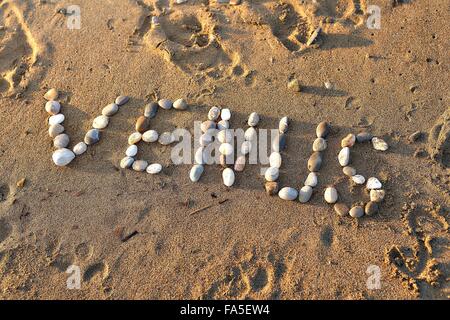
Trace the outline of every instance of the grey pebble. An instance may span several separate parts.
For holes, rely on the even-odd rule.
[[[52,101],[48,101],[45,106],[45,109],[49,114],[54,115],[58,114],[60,112],[61,108],[60,102],[51,100]]]
[[[311,156],[308,161],[308,165],[307,166],[309,171],[314,172],[316,172],[320,170],[322,163],[322,157],[320,152],[314,152]]]
[[[365,205],[365,214],[369,216],[371,216],[377,213],[379,209],[378,203],[371,201]]]
[[[328,135],[330,131],[330,127],[328,123],[326,122],[322,122],[320,123],[319,123],[316,129],[316,134],[318,138],[326,138]]]
[[[352,167],[348,166],[345,166],[343,169],[343,173],[348,176],[351,177],[355,175],[356,175],[356,169]]]
[[[281,199],[285,200],[292,201],[296,199],[298,195],[298,191],[294,188],[290,187],[285,187],[281,189],[278,194]]]
[[[104,107],[102,111],[102,115],[110,117],[114,115],[118,112],[119,108],[117,104],[116,103],[112,103]]]
[[[84,138],[84,141],[88,146],[97,143],[100,139],[100,131],[97,129],[90,129],[86,134]]]
[[[134,161],[134,158],[127,156],[128,157],[124,157],[120,162],[120,166],[122,169],[129,168],[133,165]]]
[[[200,178],[203,173],[204,169],[203,165],[198,164],[193,166],[190,172],[190,180],[193,182],[197,182]]]
[[[173,104],[171,100],[167,99],[161,99],[158,101],[158,105],[162,108],[168,110],[172,108]]]
[[[354,218],[359,218],[363,216],[364,215],[364,211],[363,207],[359,206],[355,206],[351,208],[349,212],[350,216]]]
[[[51,138],[54,138],[65,131],[64,126],[63,126],[60,124],[55,124],[50,126],[48,131]]]
[[[299,202],[304,203],[308,202],[310,199],[312,195],[312,192],[313,190],[311,186],[309,186],[306,185],[302,187],[299,192]]]
[[[372,134],[366,131],[364,131],[357,134],[356,139],[359,143],[362,143],[367,142],[372,140],[373,136]]]
[[[151,102],[145,106],[144,112],[144,116],[149,118],[150,119],[154,118],[157,114],[157,113],[159,106],[156,102]]]
[[[68,145],[70,141],[70,139],[68,135],[63,133],[64,134],[60,134],[55,137],[53,143],[55,148],[59,149],[66,148]]]
[[[327,143],[325,139],[321,138],[317,138],[313,143],[313,151],[318,152],[326,150],[327,147]]]
[[[148,162],[144,160],[137,160],[133,162],[132,166],[133,170],[140,172],[145,171],[145,170],[148,166]]]
[[[127,96],[118,96],[115,101],[115,105],[116,104],[119,106],[121,106],[125,104],[129,101],[130,98]]]

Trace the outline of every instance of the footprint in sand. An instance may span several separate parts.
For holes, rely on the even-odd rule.
[[[0,244],[9,237],[12,232],[12,228],[10,224],[4,219],[0,219]]]
[[[97,278],[102,282],[108,277],[109,271],[108,265],[104,262],[103,261],[89,265],[86,269],[83,274],[83,281],[86,282],[90,282]]]

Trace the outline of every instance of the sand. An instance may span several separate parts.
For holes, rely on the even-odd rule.
[[[381,30],[367,29],[367,4],[364,0],[282,1],[249,1],[233,6],[190,0],[180,6],[166,0],[76,1],[81,9],[81,29],[69,30],[63,9],[74,3],[67,1],[0,1],[0,299],[441,299],[449,298],[449,237],[448,230],[450,142],[448,9],[441,0],[419,1],[372,1],[381,7]],[[280,180],[282,184],[300,188],[308,173],[306,166],[317,125],[322,120],[333,125],[318,184],[308,205],[266,196],[259,165],[248,166],[230,189],[222,185],[220,166],[208,166],[199,184],[189,182],[189,165],[176,166],[170,163],[170,147],[144,145],[139,153],[166,166],[159,176],[118,169],[130,134],[146,102],[158,97],[173,99],[183,97],[191,104],[187,113],[162,112],[151,125],[160,132],[178,127],[192,129],[193,121],[205,119],[210,106],[219,105],[233,110],[232,126],[243,127],[250,112],[261,114],[261,128],[276,128],[282,115],[292,118]],[[341,218],[323,200],[323,189],[333,183],[347,204],[361,200],[361,190],[350,186],[337,161],[340,138],[364,128],[385,139],[390,146],[388,152],[374,152],[369,144],[357,146],[353,152],[354,164],[363,175],[380,177],[388,194],[379,214],[361,219]],[[74,144],[81,140],[96,116],[121,93],[132,98],[111,120],[100,143],[62,169],[51,163],[52,141],[48,136],[44,94],[50,87],[60,89],[66,130]],[[72,265],[80,267],[81,289],[68,290],[66,269]],[[372,290],[366,286],[373,270],[381,270],[381,288]],[[313,46],[307,46],[308,37],[321,24],[322,30]],[[289,89],[286,84],[296,77],[303,90],[298,93]],[[151,16],[160,16],[160,29],[150,28]],[[420,130],[420,138],[412,144],[407,137]],[[334,89],[325,89],[324,81],[332,82]]]

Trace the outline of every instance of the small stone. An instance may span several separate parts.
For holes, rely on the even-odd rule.
[[[59,102],[57,101],[48,101],[45,106],[45,108],[46,112],[52,115],[55,115],[59,113],[61,109],[61,106]]]
[[[244,139],[248,141],[255,141],[257,137],[257,132],[255,128],[254,127],[250,127],[245,131],[244,135]]]
[[[250,153],[252,149],[252,142],[248,141],[244,141],[241,146],[241,153],[244,155],[246,155]]]
[[[276,152],[272,152],[269,158],[270,167],[273,167],[280,168],[282,163],[282,158],[280,153]]]
[[[266,182],[267,181],[272,181],[272,182],[277,180],[279,176],[279,169],[275,167],[270,167],[266,170],[265,175]]]
[[[349,148],[353,147],[356,141],[356,136],[353,134],[348,134],[341,142],[341,146],[342,148],[349,147]]]
[[[49,125],[53,125],[60,124],[65,121],[65,117],[64,115],[60,113],[60,114],[53,115],[49,117],[48,122]]]
[[[314,172],[316,172],[320,170],[322,162],[322,157],[320,152],[314,152],[309,159],[308,162],[307,166],[309,171]]]
[[[354,218],[361,218],[364,214],[364,209],[360,206],[355,206],[351,208],[349,212],[350,216]]]
[[[233,132],[227,129],[226,130],[222,130],[218,132],[217,137],[218,141],[221,143],[229,143],[233,141]]]
[[[370,177],[367,182],[366,187],[366,188],[370,190],[375,189],[381,189],[382,185],[380,181],[376,178],[374,177]]]
[[[246,160],[245,156],[241,155],[242,156],[237,157],[236,162],[235,160],[234,170],[238,172],[242,172],[244,170],[246,162]]]
[[[351,177],[355,175],[356,175],[356,169],[352,167],[348,166],[345,166],[343,169],[343,173],[348,176]]]
[[[334,209],[337,214],[342,217],[349,215],[349,210],[348,206],[342,203],[337,203],[334,205]]]
[[[308,202],[310,199],[312,195],[313,190],[311,186],[306,186],[306,185],[302,187],[299,192],[299,202],[304,203]]]
[[[148,128],[150,124],[149,120],[150,119],[144,116],[140,116],[137,120],[135,127],[136,131],[142,133],[144,133]]]
[[[109,117],[103,115],[99,115],[101,116],[96,117],[93,122],[93,125],[92,125],[94,129],[103,129],[107,127],[109,123]]]
[[[141,141],[142,138],[142,134],[138,132],[133,132],[128,138],[128,144],[131,145],[136,144]]]
[[[162,145],[169,145],[175,141],[175,139],[172,133],[170,132],[163,132],[159,137],[158,142]]]
[[[205,133],[209,130],[216,129],[216,123],[214,121],[208,120],[201,123],[200,128],[203,133]]]
[[[114,115],[118,112],[119,108],[119,107],[116,103],[112,103],[106,106],[102,109],[102,115],[109,117],[113,116]]]
[[[154,118],[157,114],[158,109],[159,105],[155,102],[151,102],[145,106],[144,111],[144,116],[150,119]]]
[[[168,110],[172,108],[173,104],[171,100],[167,99],[161,99],[158,101],[158,105],[162,108],[166,110]]]
[[[154,130],[148,130],[142,134],[142,140],[147,143],[150,143],[155,142],[158,140],[159,136],[158,132]]]
[[[87,144],[84,142],[80,142],[74,146],[73,149],[74,154],[78,156],[86,152],[87,150]]]
[[[378,203],[370,201],[365,206],[364,211],[366,215],[371,216],[377,213],[379,209]]]
[[[194,154],[194,160],[195,164],[205,164],[205,160],[203,154],[203,147],[199,147]]]
[[[64,132],[65,129],[64,128],[61,124],[57,124],[49,126],[49,130],[48,131],[49,135],[51,138],[55,138],[58,135]]]
[[[327,187],[325,190],[324,194],[324,198],[327,203],[331,204],[335,203],[338,199],[338,195],[337,190],[333,187]]]
[[[377,150],[382,151],[386,151],[388,148],[388,144],[382,139],[377,137],[373,137],[375,138],[372,138],[372,144],[374,149]]]
[[[222,143],[219,148],[219,152],[224,155],[227,156],[233,154],[234,150],[233,146],[231,144],[227,143]]]
[[[298,79],[295,78],[289,81],[287,86],[288,88],[289,89],[295,92],[300,92],[301,90],[301,86],[298,80]]]
[[[204,169],[203,165],[198,164],[193,166],[190,172],[190,180],[193,182],[197,182],[200,178],[204,170]]]
[[[176,4],[182,4],[187,3],[187,0],[176,0]]]
[[[290,187],[284,187],[279,191],[278,195],[281,199],[285,200],[292,201],[296,199],[298,195],[298,191],[294,188]]]
[[[282,133],[286,133],[288,130],[289,125],[289,121],[288,117],[284,116],[286,117],[281,118],[280,122],[279,123],[279,132]]]
[[[208,132],[203,134],[202,134],[199,139],[199,141],[200,145],[204,147],[210,144],[213,140],[213,136],[209,133]]]
[[[209,110],[208,115],[208,119],[212,121],[216,121],[219,118],[221,110],[216,106],[214,106]]]
[[[279,152],[285,150],[286,146],[286,134],[282,133],[280,133],[276,135],[272,142],[272,151],[275,152]]]
[[[188,106],[187,102],[183,99],[177,99],[173,104],[173,108],[177,110],[186,110]]]
[[[49,90],[44,94],[44,98],[49,101],[53,101],[58,99],[59,93],[56,89],[53,88]]]
[[[278,182],[275,181],[271,182],[267,181],[269,182],[265,182],[265,189],[267,194],[271,196],[278,194],[279,187]]]
[[[334,88],[333,84],[329,81],[326,81],[324,84],[325,88],[329,90],[335,89]]]
[[[147,173],[152,174],[157,174],[161,172],[162,170],[162,166],[163,165],[156,163],[149,165],[146,170]]]
[[[135,144],[131,145],[127,148],[126,152],[126,156],[130,157],[134,157],[136,156],[138,152],[138,148]]]
[[[365,177],[361,175],[355,175],[351,177],[354,183],[357,183],[355,184],[361,185],[365,183]]]
[[[372,140],[373,136],[372,134],[366,131],[364,131],[357,134],[356,139],[359,143],[363,143]]]
[[[327,147],[327,143],[325,139],[321,138],[317,138],[313,143],[313,150],[314,152],[318,152],[326,150]]]
[[[53,154],[52,157],[53,162],[58,166],[65,166],[69,164],[75,157],[75,155],[71,150],[64,148],[56,150]]]
[[[115,101],[115,105],[116,104],[119,106],[121,106],[125,104],[129,101],[130,98],[127,96],[118,96]]]
[[[253,127],[257,126],[260,120],[260,116],[255,112],[254,112],[250,114],[248,121],[248,125],[252,127]]]
[[[221,110],[221,119],[227,121],[229,121],[231,118],[231,113],[230,109],[226,108],[225,108]]]
[[[318,177],[316,173],[314,172],[310,172],[305,181],[305,186],[309,186],[313,188],[317,186],[318,182]]]
[[[222,130],[229,129],[229,125],[230,126],[228,121],[226,120],[222,120],[217,123],[217,128],[218,130]]]
[[[122,159],[120,163],[120,167],[123,169],[130,168],[133,164],[135,160],[133,159],[135,158],[129,157],[127,156]]]
[[[316,134],[318,138],[326,138],[330,131],[330,127],[328,123],[326,122],[323,122],[319,123],[316,129]]]
[[[26,180],[27,179],[23,178],[19,180],[19,182],[18,180],[16,184],[17,188],[22,189],[24,187]]]
[[[421,131],[417,131],[413,133],[408,137],[408,142],[411,143],[413,143],[420,139],[422,135],[422,132]]]
[[[225,186],[230,187],[234,184],[235,180],[235,175],[234,171],[230,168],[227,168],[223,170],[222,174],[223,182]]]
[[[148,162],[144,160],[137,160],[133,162],[132,166],[133,170],[140,172],[145,171],[148,166]]]
[[[379,189],[377,190],[374,189],[370,190],[370,200],[373,202],[381,202],[384,200],[385,194],[385,190]]]
[[[338,158],[340,165],[344,167],[348,165],[350,161],[350,151],[349,147],[344,147],[339,153]]]
[[[60,134],[55,137],[53,143],[55,148],[59,149],[66,148],[68,145],[70,141],[70,139],[68,135],[63,133],[64,134]]]
[[[89,146],[90,145],[96,144],[100,139],[100,131],[97,129],[90,129],[86,134],[84,138],[84,142]]]

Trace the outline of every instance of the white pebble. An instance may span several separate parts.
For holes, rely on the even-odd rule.
[[[258,114],[259,113],[254,112],[250,114],[248,121],[248,125],[252,127],[253,127],[257,126],[260,120],[260,118]]]
[[[281,199],[285,200],[292,201],[296,199],[298,195],[298,191],[294,188],[290,187],[283,187],[278,193],[278,195]]]
[[[158,132],[154,130],[148,130],[142,134],[142,140],[145,142],[150,143],[155,142],[158,140],[159,136]]]
[[[130,145],[137,144],[142,138],[142,134],[138,132],[135,132],[131,134],[128,139],[128,144]]]
[[[203,134],[202,134],[199,139],[199,142],[201,146],[206,146],[210,144],[213,140],[213,136],[209,133],[208,132]]]
[[[286,116],[282,118],[279,123],[279,131],[282,133],[286,133],[288,131],[289,121],[288,116],[287,118]]]
[[[229,143],[222,143],[219,148],[219,152],[222,154],[226,156],[233,154],[234,150],[233,146]]]
[[[162,170],[162,165],[157,163],[155,163],[150,165],[149,165],[146,170],[148,174],[157,174],[161,172]]]
[[[257,132],[255,128],[251,127],[250,127],[245,131],[244,135],[244,139],[248,141],[253,141],[255,140],[257,136]]]
[[[279,176],[279,169],[275,167],[270,167],[266,170],[265,174],[265,178],[267,182],[268,181],[272,182],[277,180]]]
[[[305,186],[316,187],[318,183],[318,177],[316,173],[314,172],[310,172],[305,181]]]
[[[270,156],[269,157],[269,161],[270,167],[273,167],[280,168],[282,163],[282,158],[280,153],[276,152],[272,152]]]
[[[58,166],[65,166],[69,164],[75,157],[75,155],[71,150],[64,148],[56,150],[53,154],[52,157],[53,162]]]
[[[193,166],[190,172],[190,180],[193,182],[197,182],[200,178],[204,170],[204,169],[203,165],[198,164]]]
[[[59,102],[57,101],[48,101],[45,106],[45,109],[49,114],[54,115],[58,114],[60,112],[61,106]]]
[[[177,110],[186,110],[188,106],[187,102],[183,99],[177,99],[173,104],[173,108]]]
[[[162,145],[169,145],[175,141],[175,138],[171,132],[163,132],[159,137],[158,142]]]
[[[158,102],[159,106],[162,108],[167,110],[172,108],[173,105],[171,100],[167,99],[160,99]]]
[[[374,177],[370,177],[367,182],[366,187],[366,188],[370,190],[375,189],[381,189],[382,185],[380,181],[376,178]]]
[[[230,143],[233,139],[233,132],[227,129],[218,131],[217,138],[220,143]]]
[[[102,109],[102,115],[110,117],[111,116],[115,115],[118,111],[119,110],[119,106],[115,103],[112,103],[106,106]]]
[[[227,121],[231,119],[231,113],[230,109],[226,108],[225,108],[221,110],[221,119]]]
[[[361,185],[365,183],[365,177],[361,175],[356,175],[352,176],[352,178],[353,182],[359,185]]]
[[[375,138],[372,138],[372,144],[374,149],[377,150],[382,151],[386,151],[388,148],[388,144],[382,139],[377,137],[373,137]]]
[[[223,181],[223,182],[225,186],[230,187],[234,184],[235,180],[235,175],[234,171],[230,168],[225,168],[222,173]]]
[[[205,164],[205,162],[203,154],[203,147],[199,147],[196,151],[194,155],[194,160],[196,164]]]
[[[339,153],[338,158],[340,165],[344,167],[348,165],[350,161],[350,151],[349,147],[343,147]]]
[[[107,127],[109,123],[109,117],[108,117],[104,115],[99,115],[101,116],[96,117],[93,122],[93,128],[98,129],[103,129]]]
[[[325,139],[321,138],[317,138],[313,143],[313,151],[316,152],[320,152],[326,150],[327,146],[327,143]]]
[[[304,203],[308,202],[311,198],[313,189],[312,188],[311,186],[306,185],[302,187],[299,192],[299,202]]]
[[[208,119],[212,121],[216,121],[219,117],[221,112],[219,108],[215,106],[214,106],[209,110],[208,115]]]
[[[135,144],[131,145],[127,148],[126,152],[126,156],[131,157],[132,157],[136,156],[138,152],[138,148]]]
[[[52,115],[48,120],[49,125],[53,125],[60,124],[65,121],[65,117],[64,115],[60,113],[61,114]]]
[[[120,166],[122,169],[129,168],[133,165],[134,161],[135,161],[134,158],[130,157],[126,156],[128,157],[125,157],[121,160],[120,165]]]
[[[78,156],[86,152],[87,148],[87,147],[86,143],[82,142],[80,142],[73,147],[73,152]]]
[[[226,120],[222,120],[217,123],[217,128],[218,130],[222,130],[229,129],[230,126],[228,121]]]
[[[244,141],[241,146],[241,153],[244,155],[249,154],[251,152],[252,148],[252,143],[249,141]]]
[[[58,149],[66,148],[68,145],[70,141],[70,139],[68,135],[63,133],[64,134],[60,134],[55,137],[53,143],[54,141],[54,147]]]
[[[324,198],[326,202],[331,204],[335,203],[338,199],[338,195],[337,190],[333,187],[327,187],[325,190],[324,194]]]

